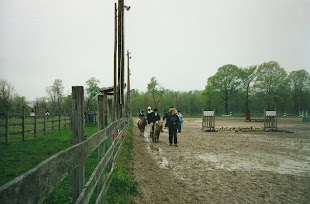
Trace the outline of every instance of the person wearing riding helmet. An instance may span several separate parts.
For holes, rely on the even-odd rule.
[[[160,114],[159,116],[158,111],[155,107],[154,112],[154,117],[153,121],[155,124],[155,122],[160,120]]]
[[[141,109],[139,113],[139,117],[140,119],[144,117],[144,111]]]
[[[137,125],[138,125],[140,121],[144,116],[145,118],[144,113],[144,111],[141,109],[139,113],[139,120],[138,118]]]
[[[148,123],[149,124],[151,123],[154,122],[154,113],[151,108],[152,107],[148,107],[147,116],[146,115]]]

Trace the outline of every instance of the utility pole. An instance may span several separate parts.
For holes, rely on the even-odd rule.
[[[131,76],[130,72],[130,68],[129,64],[130,64],[129,62],[131,58],[130,54],[132,53],[127,50],[127,112],[129,116],[130,114],[130,109],[131,111],[130,104],[130,74]]]
[[[125,87],[124,83],[125,73],[125,61],[124,52],[125,48],[124,37],[124,8],[126,8],[127,12],[130,8],[130,6],[125,6],[124,4],[124,0],[118,0],[118,40],[117,38],[118,46],[118,88],[117,86],[118,94],[118,108],[119,112],[118,117],[120,118],[124,116],[125,110],[124,91]]]
[[[122,109],[123,103],[123,60],[123,22],[124,0],[118,0],[118,105],[119,113],[118,118],[121,118],[123,115],[123,107]]]
[[[113,115],[112,117],[114,122],[115,121],[118,119],[119,112],[118,114],[118,95],[117,80],[117,5],[115,2],[115,12],[114,19],[115,17],[114,26],[114,61],[114,82],[113,86],[114,98]]]
[[[124,34],[124,0],[120,0],[122,1],[122,6],[121,19],[121,34],[122,38],[121,40],[122,48],[121,53],[122,51],[121,60],[122,61],[121,64],[122,64],[121,71],[121,80],[122,78],[121,85],[121,100],[122,114],[121,116],[123,117],[125,112],[124,93],[125,85],[124,87],[125,75],[125,60],[124,55],[125,51]]]

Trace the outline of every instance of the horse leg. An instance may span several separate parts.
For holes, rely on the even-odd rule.
[[[142,129],[141,132],[141,137],[145,137],[144,136],[145,129]]]
[[[151,130],[150,135],[151,141],[154,142],[153,132]]]

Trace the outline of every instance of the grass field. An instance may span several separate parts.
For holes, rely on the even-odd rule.
[[[44,160],[57,153],[71,146],[71,139],[72,135],[71,130],[62,130],[61,132],[49,133],[45,135],[41,134],[34,138],[30,138],[24,142],[20,141],[13,142],[6,145],[0,145],[0,186],[8,182],[29,170]],[[132,139],[132,122],[126,138],[125,144],[117,162],[115,169],[115,173],[110,187],[107,194],[106,203],[133,203],[134,197],[138,192],[137,185],[129,172],[131,163]],[[46,200],[45,203],[72,203],[71,189],[72,177],[70,173],[62,182],[50,195]],[[86,161],[85,178],[85,183],[98,163],[98,156],[97,151],[94,151]],[[84,136],[88,137],[97,131],[97,123],[90,124],[92,125],[86,124]],[[95,198],[92,198],[91,203],[95,203]]]

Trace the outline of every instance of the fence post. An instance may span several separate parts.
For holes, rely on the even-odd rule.
[[[83,113],[84,93],[83,86],[73,86],[72,89],[72,143],[75,144],[82,142],[84,138],[84,124]],[[81,161],[81,162],[77,168],[73,170],[72,189],[72,193],[73,203],[75,203],[81,192],[83,188],[84,184],[85,161]]]
[[[64,128],[66,131],[66,113],[64,113]]]
[[[52,131],[54,134],[54,112],[52,115]]]
[[[102,94],[98,94],[98,129],[99,131],[103,129],[104,129],[105,126],[104,121],[104,111],[103,104],[104,104],[103,100],[103,96]]]
[[[103,97],[103,121],[104,127],[106,127],[108,123],[107,122],[108,118],[107,111],[107,104],[108,106],[107,102],[108,104],[107,99],[107,94],[104,94]]]
[[[23,110],[22,121],[22,141],[25,141],[25,106],[23,106]]]
[[[105,128],[104,119],[104,96],[101,94],[99,94],[98,97],[98,131],[99,131]],[[98,161],[99,163],[105,153],[105,141],[101,143],[98,148]],[[98,194],[99,194],[102,188],[104,181],[104,175],[103,173],[98,183]]]
[[[35,108],[34,113],[35,111],[34,118],[34,137],[36,137],[36,124],[37,126],[36,121],[36,116],[37,118],[36,114],[37,116],[36,111],[37,113],[36,109],[36,105],[35,107],[34,110]]]
[[[44,119],[43,123],[44,127],[43,126],[44,136],[46,133],[46,115],[44,115]]]
[[[5,144],[8,144],[8,140],[9,130],[9,112],[7,109],[6,113],[6,117],[5,132]]]
[[[60,131],[61,127],[60,123],[61,123],[60,108],[59,111],[59,115],[58,120],[59,118],[58,123],[58,131]]]

